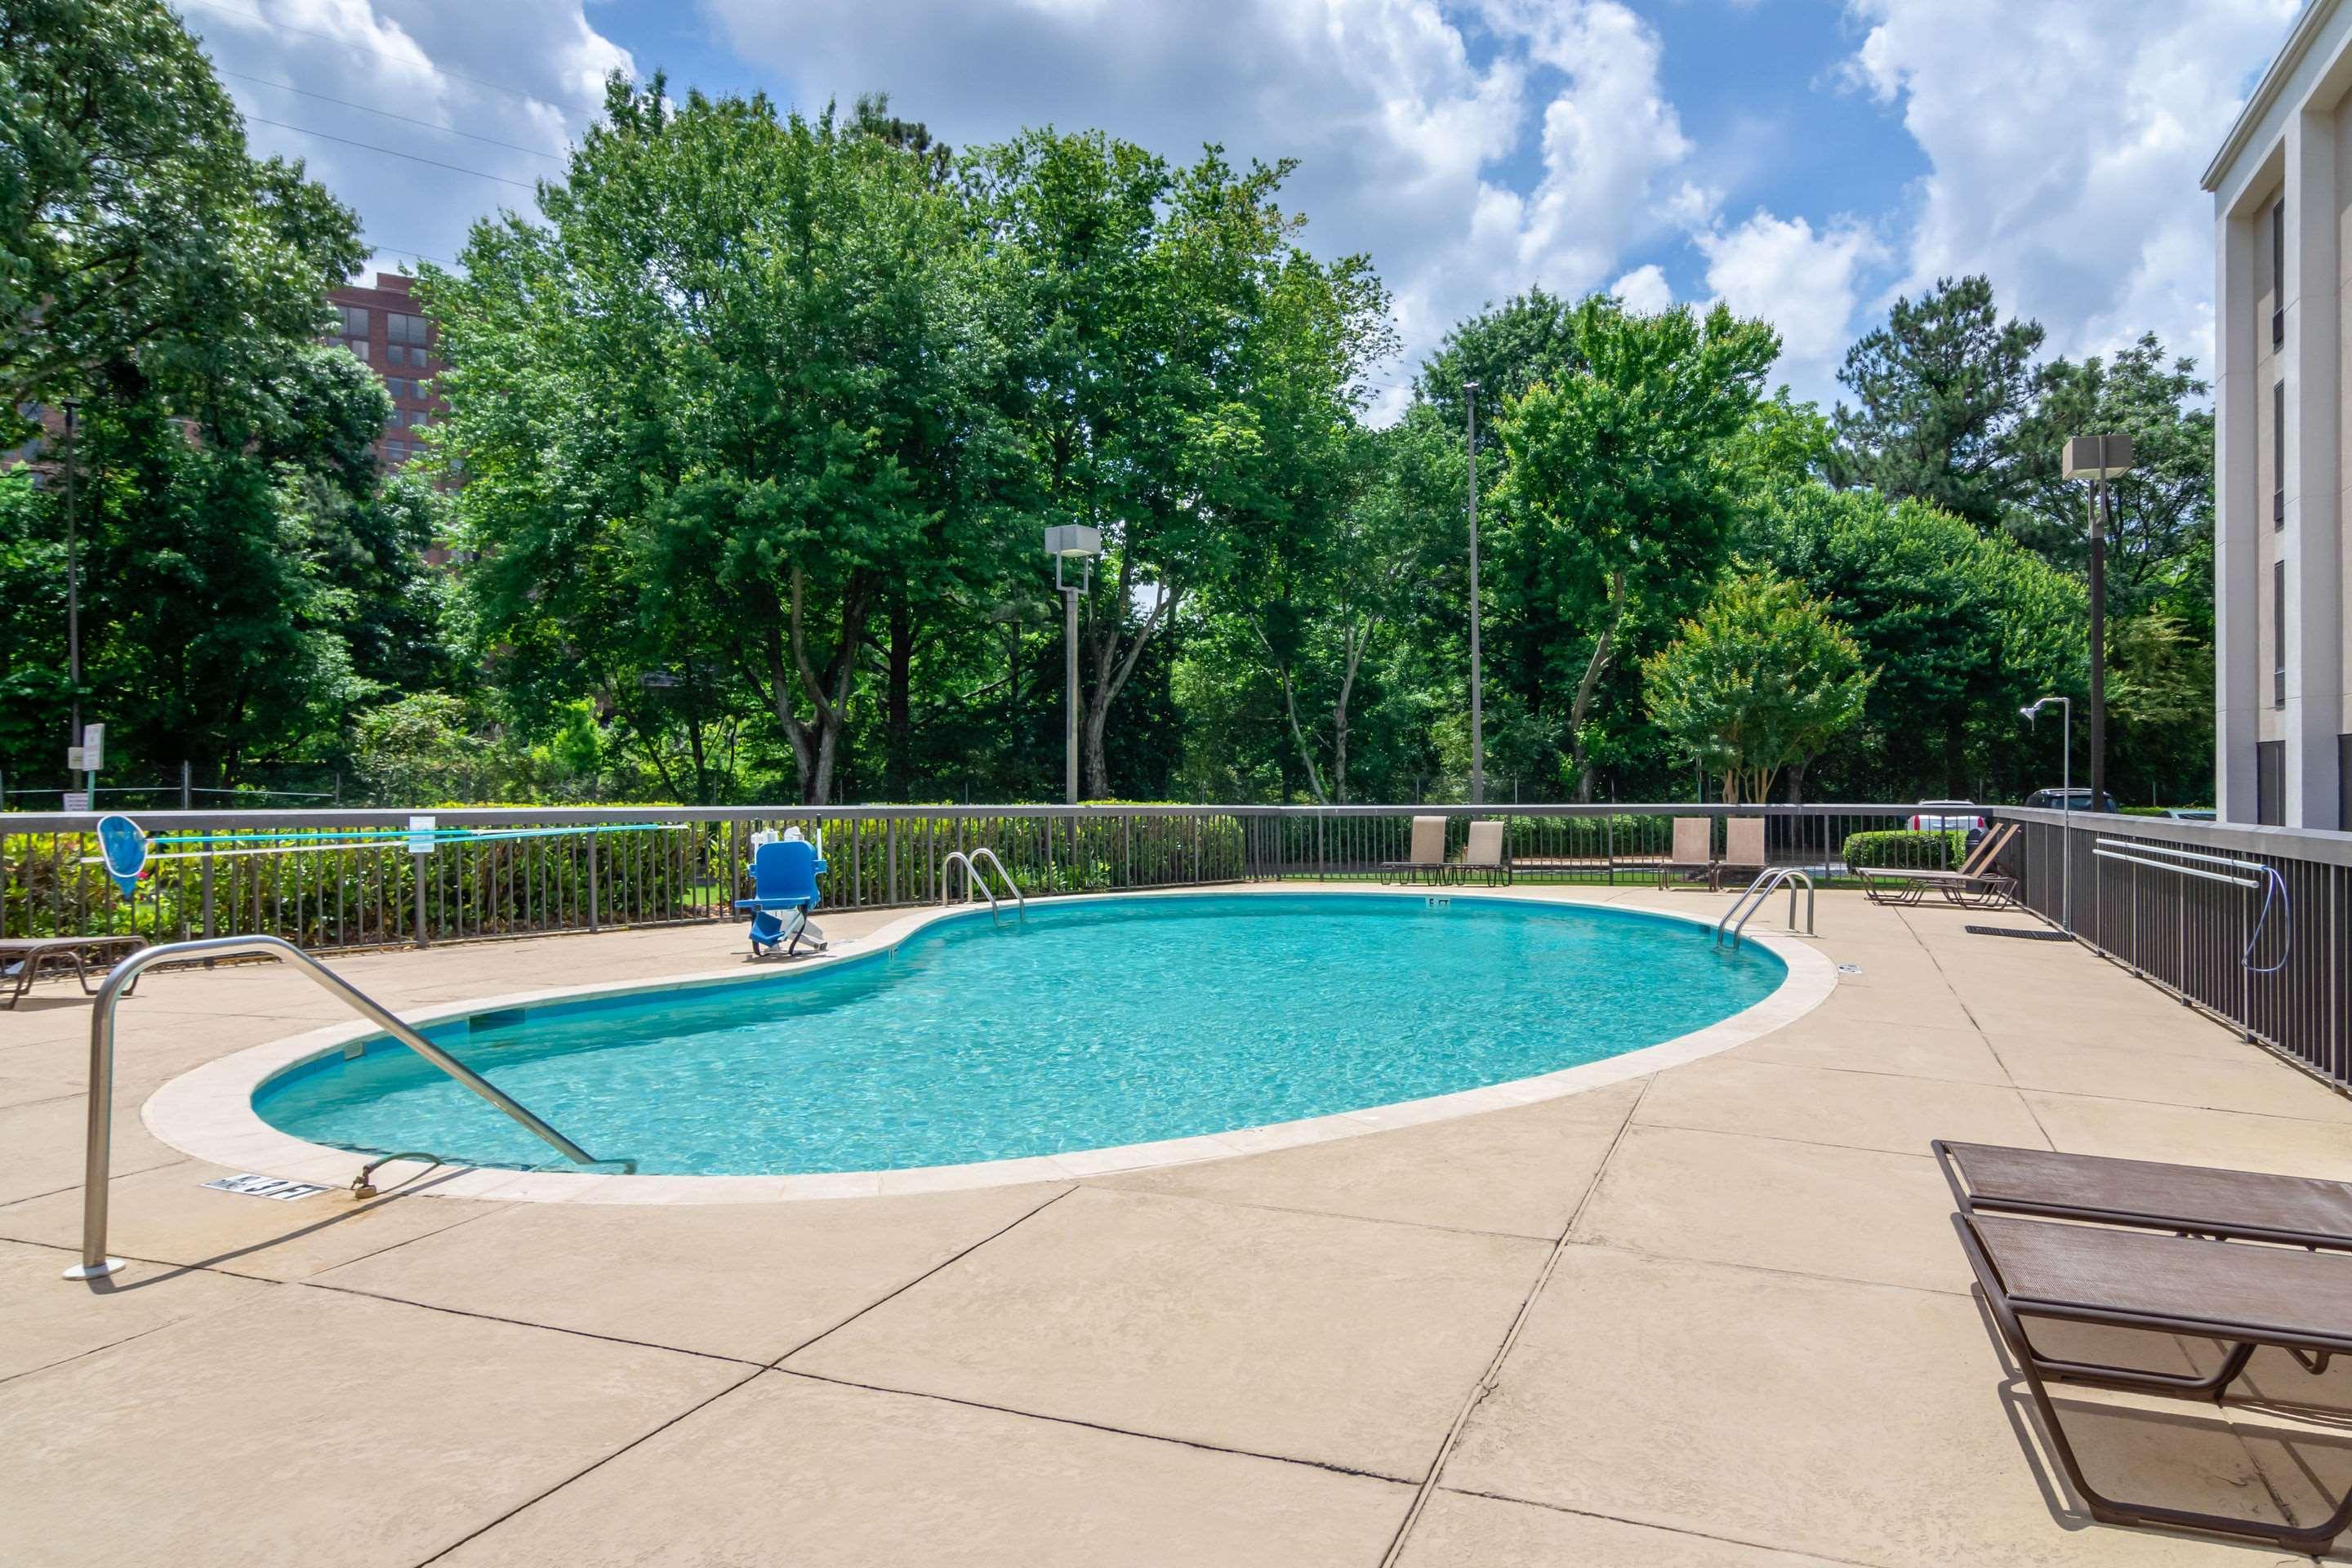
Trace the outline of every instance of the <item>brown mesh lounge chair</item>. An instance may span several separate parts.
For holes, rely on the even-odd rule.
[[[1409,858],[1403,860],[1382,863],[1383,880],[1391,879],[1392,873],[1409,883],[1424,874],[1433,881],[1443,880],[1447,872],[1444,850],[1446,819],[1442,816],[1415,816],[1412,821]]]
[[[1498,821],[1474,821],[1468,825],[1467,840],[1460,860],[1454,864],[1457,873],[1465,879],[1472,874],[1482,875],[1490,885],[1498,881],[1508,884],[1512,878],[1505,843],[1505,823]]]
[[[11,1011],[30,989],[42,966],[71,966],[85,994],[93,994],[98,988],[91,984],[89,966],[94,963],[103,967],[148,945],[144,938],[134,935],[34,938],[0,942],[0,986],[11,986],[5,1006]],[[136,985],[136,979],[123,994],[130,994]]]
[[[1750,878],[1761,874],[1766,868],[1765,819],[1759,816],[1726,818],[1726,852],[1717,868],[1718,883],[1727,874],[1744,873]]]
[[[1703,876],[1710,891],[1720,889],[1720,863],[1712,857],[1712,819],[1706,816],[1679,816],[1673,818],[1672,852],[1667,859],[1655,864],[1660,888],[1664,889],[1672,876]]]
[[[1852,867],[1870,901],[1882,904],[1916,905],[1932,889],[1962,907],[1991,907],[2014,900],[2017,880],[1998,871],[1997,859],[2021,830],[2017,824],[2003,824],[1989,833],[1958,868],[1949,870]]]
[[[2094,1222],[2228,1239],[2265,1241],[2322,1249],[2352,1251],[2352,1183],[1936,1140],[1931,1147],[1963,1214],[2000,1214]]]
[[[2321,1552],[2352,1522],[2352,1491],[2322,1521],[2304,1526],[2111,1499],[2088,1485],[2045,1386],[2053,1381],[2218,1400],[2260,1346],[2286,1349],[2310,1371],[2325,1370],[2328,1356],[2352,1352],[2352,1257],[2336,1253],[1984,1215],[1955,1214],[1953,1225],[2000,1335],[2021,1373],[2049,1445],[2075,1491],[2100,1522],[2192,1530],[2269,1542],[2296,1552]],[[2219,1368],[2208,1374],[2176,1374],[2045,1356],[2035,1349],[2024,1327],[2027,1319],[2051,1320],[2214,1340],[2229,1347]]]

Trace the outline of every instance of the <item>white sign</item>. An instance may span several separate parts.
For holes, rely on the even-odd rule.
[[[278,1201],[296,1201],[325,1191],[325,1187],[257,1174],[245,1173],[235,1176],[217,1178],[202,1184],[207,1188],[247,1195],[262,1196]]]
[[[92,808],[90,793],[86,792],[66,792],[63,796],[61,810],[68,814],[89,813]]]
[[[425,856],[433,853],[436,841],[431,832],[436,826],[436,816],[428,815],[411,816],[408,821],[409,838],[407,847],[411,856]]]
[[[102,723],[89,723],[83,727],[81,751],[83,754],[82,767],[85,771],[95,773],[102,770],[106,726]]]
[[[86,749],[79,745],[69,745],[66,750],[66,769],[70,773],[78,773],[85,771],[85,762]]]

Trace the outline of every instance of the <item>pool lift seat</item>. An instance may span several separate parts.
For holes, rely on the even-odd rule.
[[[827,944],[822,931],[812,922],[811,914],[822,898],[815,879],[828,868],[817,847],[796,837],[765,841],[756,847],[749,868],[753,885],[753,897],[734,901],[736,910],[753,911],[750,938],[753,957],[781,953],[792,957],[804,938],[814,952],[824,952]]]

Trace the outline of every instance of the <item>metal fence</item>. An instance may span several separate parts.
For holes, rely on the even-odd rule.
[[[396,842],[266,856],[205,855],[158,862],[133,899],[119,896],[95,858],[95,816],[27,813],[0,816],[0,938],[134,932],[156,941],[227,934],[271,934],[320,951],[734,920],[755,832],[796,826],[822,841],[829,864],[824,895],[828,908],[891,908],[938,901],[946,857],[986,846],[1030,897],[1291,878],[1372,879],[1407,855],[1413,816],[1446,817],[1449,856],[1459,857],[1471,819],[1502,818],[1514,874],[1523,879],[1612,882],[1656,875],[1669,853],[1675,816],[1763,816],[1769,861],[1842,877],[1852,836],[1904,828],[1913,807],[1840,805],[1730,808],[1696,805],[1249,807],[1171,805],[446,809],[434,814],[439,826],[487,829],[679,823],[678,831],[442,843],[420,857]],[[137,820],[150,834],[405,827],[404,811],[143,812]],[[1902,835],[1868,842],[1875,865],[1948,865],[1954,845],[1948,836]],[[1719,820],[1710,829],[1717,854],[1726,842]]]
[[[2340,1088],[2352,1088],[2352,834],[1997,807],[1996,816],[2022,824],[2021,840],[2006,862],[2021,878],[2021,899],[2031,909],[2146,979],[2228,1021],[2242,1033]],[[2275,868],[2275,890],[2265,877],[2248,867]]]

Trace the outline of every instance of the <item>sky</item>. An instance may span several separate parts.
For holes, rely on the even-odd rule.
[[[1569,296],[1608,288],[1639,309],[1719,301],[1774,321],[1784,342],[1775,378],[1828,407],[1846,347],[1940,277],[1985,272],[2005,310],[2042,321],[2050,355],[2105,353],[2147,331],[2204,365],[2211,339],[2212,217],[2198,177],[2292,22],[2299,0],[173,0],[246,113],[255,151],[297,157],[362,216],[384,268],[455,258],[471,222],[503,208],[533,212],[532,182],[561,174],[562,153],[598,112],[606,72],[667,73],[674,91],[759,92],[803,113],[875,91],[959,148],[1040,124],[1100,129],[1183,162],[1214,141],[1234,159],[1297,160],[1283,195],[1318,255],[1368,254],[1394,297],[1402,355],[1371,373],[1373,416],[1393,417],[1419,363],[1457,320],[1534,286]]]

